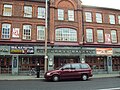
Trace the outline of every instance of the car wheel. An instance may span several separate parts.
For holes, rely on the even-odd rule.
[[[81,78],[82,78],[83,81],[86,81],[88,78],[89,77],[85,74],[83,74]]]
[[[58,75],[54,75],[52,79],[52,80],[56,82],[59,81],[59,76]]]

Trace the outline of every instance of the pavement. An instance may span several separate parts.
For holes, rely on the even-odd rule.
[[[31,76],[27,76],[23,75],[25,76],[21,75],[8,75],[0,74],[0,80],[40,80],[45,78],[42,76],[39,77],[41,78],[37,78],[36,75]],[[116,77],[120,77],[120,74],[116,73],[118,74],[94,74],[93,77],[90,78],[109,78]]]

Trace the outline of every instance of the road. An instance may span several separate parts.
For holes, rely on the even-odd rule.
[[[0,81],[0,90],[104,90],[102,89],[111,90],[107,88],[117,88],[112,90],[120,90],[120,78],[116,77],[112,78],[107,78],[95,79],[91,79],[87,81],[72,80],[71,82],[71,80],[67,81],[53,82],[47,82],[43,80],[29,80],[13,81]]]

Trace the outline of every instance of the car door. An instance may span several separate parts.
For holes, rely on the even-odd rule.
[[[71,65],[69,64],[65,64],[61,69],[60,76],[62,79],[66,79],[71,78]]]

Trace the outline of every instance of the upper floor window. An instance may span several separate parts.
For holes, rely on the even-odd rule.
[[[97,30],[97,41],[100,42],[104,42],[103,30]]]
[[[115,16],[113,15],[109,15],[109,18],[110,24],[115,24]]]
[[[92,22],[92,13],[90,12],[85,12],[86,22]]]
[[[32,39],[31,38],[31,25],[23,25],[23,39],[28,40]]]
[[[32,6],[24,6],[24,17],[32,17]]]
[[[12,16],[12,5],[4,4],[3,16]]]
[[[2,24],[2,34],[1,38],[4,39],[9,39],[10,37],[11,25],[12,24]]]
[[[96,13],[96,22],[98,23],[102,23],[102,14],[100,13]]]
[[[120,25],[120,14],[118,17],[118,22]]]
[[[64,20],[64,10],[62,9],[58,9],[58,20]]]
[[[43,26],[37,26],[37,40],[45,40],[45,27]]]
[[[92,29],[86,29],[86,38],[87,42],[93,42],[93,33]]]
[[[111,30],[111,35],[112,43],[117,43],[117,39],[116,30]]]
[[[68,20],[70,21],[74,21],[74,10],[68,10]]]
[[[45,18],[45,8],[39,7],[38,8],[38,18]]]
[[[55,40],[58,41],[77,41],[77,31],[73,29],[69,28],[58,28],[60,29],[56,29]]]

